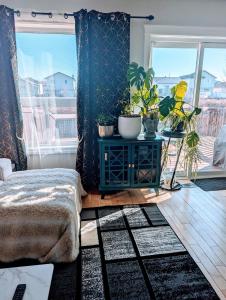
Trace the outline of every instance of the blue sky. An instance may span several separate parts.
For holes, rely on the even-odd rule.
[[[18,65],[19,73],[21,77],[31,77],[35,79],[42,79],[47,76],[59,71],[64,73],[70,76],[77,74],[76,49],[75,35],[51,34],[17,33],[17,47]]]
[[[76,47],[75,35],[52,34],[17,33],[17,41],[18,63],[19,73],[21,77],[31,77],[35,79],[42,79],[47,76],[59,71],[71,76],[77,74]],[[173,48],[153,48],[153,57],[152,61],[156,76],[179,76],[191,73],[195,71],[196,63],[197,50],[184,48],[177,49]],[[205,49],[203,70],[204,69],[216,76],[218,80],[226,80],[226,49]]]
[[[196,65],[197,49],[182,48],[178,49],[172,48],[153,48],[153,55],[152,59],[153,67],[156,76],[178,76],[187,74],[195,72]],[[226,80],[226,49],[221,48],[219,49],[207,48],[204,53],[203,69],[211,73],[216,76],[218,80]]]

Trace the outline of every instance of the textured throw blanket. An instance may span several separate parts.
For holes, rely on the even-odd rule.
[[[79,174],[76,171],[68,169],[45,169],[38,170],[15,172],[5,181],[0,186],[0,261],[4,262],[8,262],[24,258],[28,258],[37,259],[41,262],[71,262],[77,257],[79,249],[79,235],[80,223],[81,197],[86,194],[82,187]]]

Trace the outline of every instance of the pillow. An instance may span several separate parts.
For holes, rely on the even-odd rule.
[[[11,160],[9,159],[4,158],[0,158],[0,180],[4,180],[3,181],[7,179],[12,173],[12,169]]]

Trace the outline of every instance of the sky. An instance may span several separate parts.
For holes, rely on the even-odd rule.
[[[19,74],[22,78],[27,77],[31,77],[35,79],[40,80],[47,76],[59,71],[64,73],[70,76],[76,75],[77,71],[76,43],[74,35],[62,34],[51,34],[17,33],[16,37],[17,47],[18,66]]]
[[[23,78],[26,77],[31,77],[40,80],[47,76],[59,71],[71,76],[77,74],[76,42],[74,35],[58,34],[19,33],[17,33],[17,48],[19,75]],[[153,48],[152,64],[156,76],[170,76],[175,77],[195,72],[196,65],[197,49],[191,48]],[[210,48],[205,50],[204,55],[203,69],[216,76],[218,80],[226,81],[226,49],[221,48],[217,49]]]

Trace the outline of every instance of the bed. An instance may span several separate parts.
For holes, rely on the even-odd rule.
[[[5,262],[9,262],[24,258],[36,259],[43,263],[50,262],[70,262],[76,259],[79,251],[79,232],[80,226],[81,196],[85,196],[86,194],[82,187],[79,174],[76,171],[68,169],[43,169],[17,172],[13,173],[4,181],[0,184],[0,261]]]

